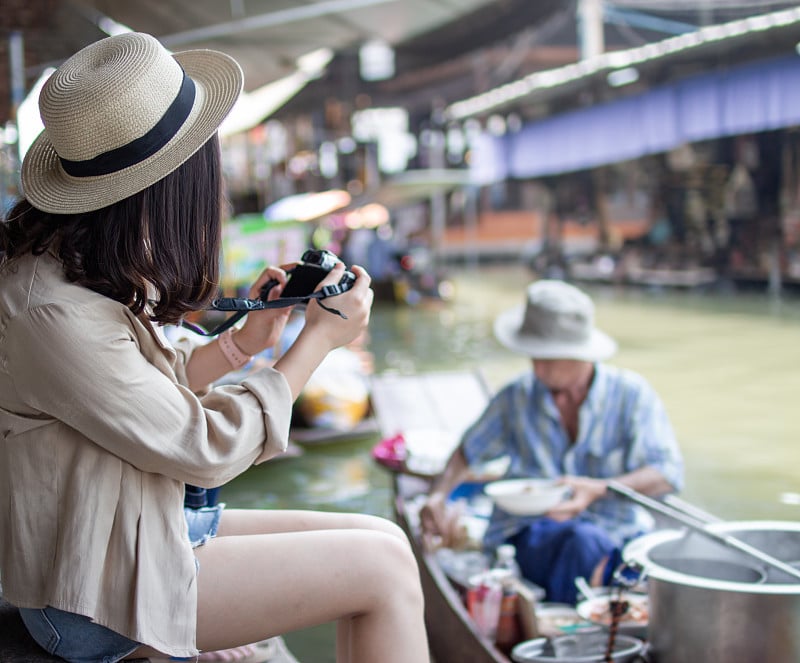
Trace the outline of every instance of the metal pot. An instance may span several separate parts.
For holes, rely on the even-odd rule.
[[[757,560],[700,533],[680,530],[664,530],[641,537],[627,545],[622,555],[629,564],[642,567],[647,575],[650,610],[648,632],[651,659],[657,663],[784,663],[800,661],[800,586],[794,578],[778,570],[766,567]],[[767,521],[717,523],[707,526],[716,532],[733,536],[793,566],[800,560],[800,523]]]
[[[608,645],[609,635],[604,631],[592,631],[559,636],[549,640],[543,637],[521,643],[515,646],[511,653],[512,660],[516,663],[602,663],[607,660],[605,655]],[[612,656],[613,663],[633,663],[640,655],[644,648],[644,643],[639,639],[625,635],[616,635]]]

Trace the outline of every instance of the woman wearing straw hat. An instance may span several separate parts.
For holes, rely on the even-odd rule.
[[[70,661],[112,661],[153,654],[192,658],[200,651],[232,647],[314,624],[338,619],[337,661],[428,661],[419,575],[407,542],[393,522],[358,514],[207,509],[184,517],[183,485],[217,486],[286,449],[292,400],[327,352],[354,339],[367,325],[372,298],[368,273],[354,265],[355,285],[335,299],[341,318],[310,302],[303,331],[274,367],[261,369],[241,384],[213,389],[207,386],[277,340],[290,309],[252,311],[243,327],[199,348],[169,346],[160,327],[207,305],[217,290],[222,200],[217,128],[241,92],[242,71],[229,56],[208,50],[170,54],[150,35],[127,34],[98,41],[67,60],[44,86],[39,103],[45,129],[26,156],[21,170],[24,195],[0,230],[0,247],[5,253],[0,273],[0,565],[5,599],[18,606],[32,636],[50,652]],[[268,278],[279,281],[270,296],[277,295],[288,278],[283,270],[269,267],[250,291],[253,297]],[[338,284],[345,270],[339,263],[321,284]]]
[[[504,543],[514,543],[522,574],[546,590],[548,601],[575,603],[576,597],[575,578],[579,576],[598,584],[606,579],[621,545],[628,539],[653,527],[651,518],[642,508],[608,494],[607,481],[614,479],[644,493],[658,496],[681,488],[683,480],[683,461],[661,399],[640,375],[602,363],[616,352],[616,342],[594,326],[594,308],[591,299],[582,291],[560,280],[540,280],[528,286],[524,305],[502,313],[495,321],[495,336],[503,346],[532,360],[532,368],[499,391],[466,434],[431,492],[422,513],[422,525],[430,534],[443,535],[447,530],[446,498],[467,477],[469,467],[503,456],[510,456],[508,478],[527,477],[557,478],[570,486],[572,495],[544,515],[514,516],[495,508],[484,541],[490,549]]]

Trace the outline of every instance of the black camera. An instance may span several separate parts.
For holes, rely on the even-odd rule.
[[[279,298],[300,297],[306,297],[315,291],[318,285],[333,268],[338,261],[337,256],[328,250],[323,249],[319,250],[309,249],[304,252],[300,263],[288,272],[289,277],[285,287]],[[355,275],[347,269],[338,284],[341,292],[349,290],[355,281]],[[267,294],[276,283],[275,281],[268,281],[261,289],[259,297],[263,301],[267,301]]]
[[[286,285],[280,296],[274,300],[269,300],[268,295],[271,289],[278,284],[277,280],[271,279],[261,287],[258,299],[227,297],[216,298],[211,302],[210,309],[220,311],[231,311],[236,312],[213,330],[208,332],[198,326],[183,320],[182,325],[203,336],[213,336],[228,329],[250,311],[274,308],[305,305],[312,299],[316,299],[321,307],[346,319],[346,315],[337,309],[324,305],[321,300],[340,294],[350,289],[355,282],[356,276],[347,269],[338,284],[327,285],[317,292],[317,286],[338,262],[338,258],[331,251],[310,249],[304,252],[300,263],[289,271]]]

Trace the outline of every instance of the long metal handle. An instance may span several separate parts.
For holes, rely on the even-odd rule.
[[[715,532],[705,527],[709,522],[700,519],[699,513],[722,522],[697,508],[694,514],[685,513],[673,507],[651,498],[625,485],[615,481],[609,481],[608,489],[629,499],[647,508],[660,513],[687,526],[693,530],[742,552],[799,580],[800,580],[800,570],[740,540],[732,535]]]
[[[723,522],[722,519],[703,510],[673,495],[665,495],[660,501],[705,523],[712,523]]]

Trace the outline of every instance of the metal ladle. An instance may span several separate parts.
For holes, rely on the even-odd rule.
[[[662,514],[685,525],[694,531],[720,542],[785,573],[800,581],[800,570],[748,544],[732,535],[715,532],[705,527],[710,520],[721,522],[718,518],[692,507],[687,514],[678,509],[685,503],[676,499],[671,500],[671,506],[649,497],[627,486],[616,481],[609,481],[608,489],[637,503],[644,507]]]

